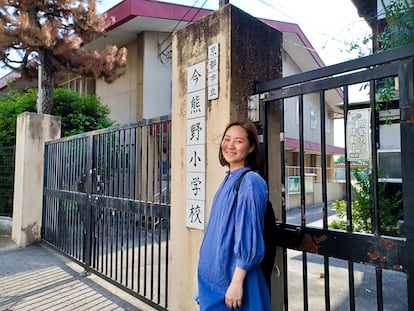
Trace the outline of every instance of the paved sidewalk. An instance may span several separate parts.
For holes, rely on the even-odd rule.
[[[25,247],[19,247],[14,244],[9,237],[0,237],[0,311],[28,310],[32,311],[59,310],[132,310],[151,311],[155,310],[142,302],[95,275],[82,276],[83,268],[57,252],[41,244],[32,245]]]
[[[17,247],[9,237],[0,237],[0,311],[37,311],[74,310],[87,311],[123,310],[156,311],[151,307],[93,274],[86,277],[82,276],[83,268],[52,249],[42,244],[38,244],[25,247]],[[376,301],[376,290],[375,267],[356,263],[354,265],[356,304],[356,311],[370,311],[377,310]],[[404,273],[388,270],[383,270],[383,281],[384,311],[407,311],[407,277]],[[348,303],[347,262],[330,258],[331,311],[349,311]],[[322,257],[314,254],[308,254],[308,278],[310,282],[309,291],[309,311],[324,311],[324,282]],[[302,283],[302,256],[300,252],[288,250],[289,264],[288,272],[289,282],[289,311],[303,311]],[[315,219],[319,219],[317,212],[320,207],[309,208],[309,215],[315,214]],[[300,211],[290,211],[289,216],[292,223]],[[312,225],[321,226],[317,220]]]

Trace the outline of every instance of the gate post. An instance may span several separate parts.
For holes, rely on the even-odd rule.
[[[402,176],[402,193],[404,212],[404,228],[406,239],[406,243],[404,249],[404,264],[407,270],[408,310],[413,310],[414,306],[414,194],[413,190],[414,186],[414,146],[413,142],[414,138],[414,62],[413,59],[402,62],[400,66],[399,78],[400,82],[400,123],[401,145],[401,162],[405,168],[401,170]]]
[[[44,152],[44,143],[49,140],[60,138],[60,117],[24,112],[17,117],[16,134],[15,175],[13,209],[12,240],[19,246],[25,246],[41,240],[41,227],[43,195]]]
[[[187,71],[189,67],[205,62],[206,66],[205,76],[196,76],[200,79],[205,79],[205,107],[205,190],[204,229],[207,223],[214,194],[225,176],[226,168],[219,166],[218,151],[223,130],[230,121],[247,118],[248,114],[247,108],[248,96],[253,95],[256,81],[263,81],[281,77],[281,51],[282,37],[281,33],[228,3],[213,13],[175,33],[173,39],[172,79],[173,83],[171,170],[171,242],[168,304],[170,310],[194,310],[198,308],[192,297],[197,289],[197,270],[199,251],[204,233],[203,229],[194,229],[186,226],[187,198],[187,120],[189,119],[187,107],[188,81]],[[208,48],[216,43],[219,48],[217,77],[218,75],[218,97],[208,100],[210,77],[208,77]]]

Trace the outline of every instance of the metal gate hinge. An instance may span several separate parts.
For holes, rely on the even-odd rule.
[[[257,122],[260,120],[259,113],[259,94],[257,94],[248,97],[248,119],[252,122]]]

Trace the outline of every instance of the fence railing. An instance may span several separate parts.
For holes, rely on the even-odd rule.
[[[150,119],[131,125],[106,129],[49,142],[45,146],[45,173],[42,239],[96,274],[159,310],[167,310],[168,261],[170,205],[170,160],[171,122],[169,117]]]
[[[15,152],[15,146],[10,146],[6,147],[0,147],[0,210],[0,216],[7,216],[12,217],[13,213],[13,205],[14,183],[14,174]]]
[[[327,181],[338,182],[343,182],[345,179],[345,169],[344,165],[335,166],[335,167],[326,168]],[[321,182],[322,178],[322,173],[323,169],[320,167],[304,167],[304,175],[314,175],[314,182]],[[285,166],[285,176],[301,176],[301,166]],[[360,165],[356,168],[364,168],[369,167]]]

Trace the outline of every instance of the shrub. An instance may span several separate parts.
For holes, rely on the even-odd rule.
[[[372,175],[367,172],[367,169],[354,169],[353,174],[357,182],[353,189],[355,196],[351,202],[352,226],[352,231],[373,233],[375,229],[374,200]],[[402,198],[401,190],[388,197],[385,194],[386,182],[381,182],[378,184],[379,206],[379,226],[380,234],[395,235],[401,235],[402,233],[398,225],[398,221],[402,219],[403,213],[401,208]],[[338,200],[333,203],[338,219],[329,224],[331,228],[345,230],[347,229],[346,211],[347,205],[346,201],[342,200]]]
[[[101,104],[96,96],[80,94],[67,89],[57,88],[55,91],[54,106],[52,110],[52,114],[61,117],[61,130],[62,136],[68,136],[111,126],[116,123],[108,117],[110,111],[108,107]],[[36,90],[30,89],[21,95],[16,90],[12,90],[5,95],[0,96],[0,146],[9,146],[15,144],[15,139],[16,119],[18,115],[26,111],[31,112],[36,112],[36,100],[37,94]]]

